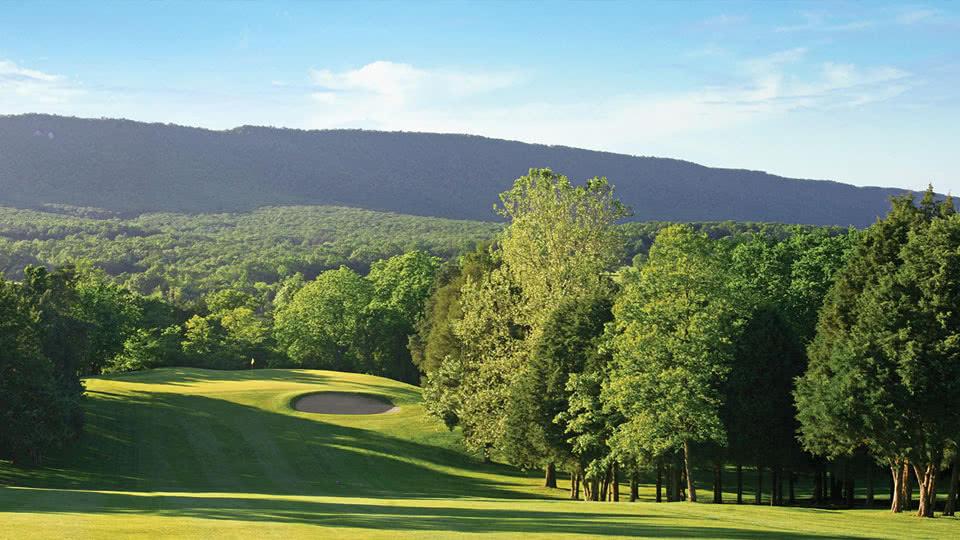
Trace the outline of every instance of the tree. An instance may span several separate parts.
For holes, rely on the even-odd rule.
[[[585,405],[599,402],[599,383],[607,366],[608,355],[599,352],[606,324],[612,320],[613,290],[599,291],[594,296],[574,297],[562,300],[547,320],[529,359],[528,374],[518,382],[521,386],[514,408],[507,412],[508,429],[517,437],[537,447],[539,459],[546,455],[551,463],[574,465],[574,474],[590,466],[595,459],[593,450],[574,450],[575,445],[583,449],[594,446],[589,443],[571,443],[571,437],[584,437],[588,434],[570,429],[570,422],[584,411],[580,409],[568,416],[559,416],[569,412],[573,388],[596,389],[595,400],[590,400],[585,396],[580,399]],[[595,375],[595,385],[584,384],[567,387],[572,376],[587,374]],[[580,425],[592,425],[593,419],[580,421]]]
[[[720,411],[727,437],[726,455],[740,467],[745,464],[770,467],[776,475],[780,468],[798,460],[800,449],[795,438],[797,426],[792,394],[794,378],[802,373],[806,366],[804,350],[791,326],[783,315],[781,305],[762,303],[750,309],[740,334],[733,339],[733,361],[725,382],[722,386],[724,398]],[[742,491],[741,479],[738,473],[738,502]]]
[[[752,464],[771,467],[773,478],[779,480],[779,467],[807,463],[794,435],[797,428],[793,403],[793,379],[806,369],[805,345],[813,339],[817,314],[836,271],[841,268],[852,247],[856,232],[831,235],[824,229],[809,231],[793,226],[790,236],[778,241],[763,235],[738,243],[731,251],[731,278],[749,314],[742,333],[734,342],[734,364],[723,391],[727,397],[722,412],[728,435],[726,454],[738,467],[738,503],[742,498],[741,466]]]
[[[374,288],[370,282],[346,267],[321,273],[314,281],[303,286],[288,304],[280,306],[275,316],[275,332],[278,342],[297,365],[304,367],[351,371],[357,363],[357,345],[360,341],[361,331],[361,313],[370,303],[374,294]]]
[[[624,416],[625,422],[618,427],[615,439],[626,452],[662,455],[682,447],[685,458],[689,500],[696,501],[691,452],[693,443],[711,441],[721,444],[725,443],[725,432],[719,413],[724,399],[719,389],[726,378],[732,356],[731,342],[739,325],[738,303],[723,271],[727,264],[712,241],[686,226],[674,226],[661,231],[650,251],[649,259],[636,278],[626,285],[613,308],[617,333],[612,339],[613,371],[604,388],[603,399]]]
[[[56,314],[41,312],[37,302],[41,299],[52,301],[48,286],[50,277],[42,267],[27,269],[32,281],[29,287],[16,285],[0,277],[0,389],[0,458],[21,462],[26,459],[35,466],[41,466],[43,453],[58,448],[68,441],[79,436],[83,423],[83,411],[80,405],[83,389],[78,373],[80,361],[78,357],[52,359],[44,354],[49,329],[43,326],[49,324]]]
[[[524,329],[515,353],[516,385],[508,390],[512,395],[514,427],[503,434],[514,434],[504,442],[510,445],[508,452],[514,462],[525,464],[538,458],[546,463],[549,486],[554,454],[536,442],[536,433],[544,428],[529,415],[520,417],[524,413],[523,402],[543,396],[524,394],[534,389],[521,383],[536,376],[531,370],[530,358],[549,316],[563,299],[594,294],[603,287],[605,273],[621,261],[621,239],[612,225],[620,218],[629,214],[629,209],[613,196],[613,188],[604,177],[591,179],[583,186],[573,186],[568,179],[547,169],[531,169],[528,175],[517,179],[512,189],[501,194],[502,206],[496,211],[511,220],[500,241],[505,279],[515,288],[519,297],[513,324]],[[563,400],[567,392],[562,384],[553,388]]]
[[[370,361],[375,367],[373,372],[408,382],[414,382],[416,378],[408,347],[409,338],[415,331],[415,325],[423,317],[425,304],[441,266],[441,260],[420,251],[411,252],[373,263],[367,278],[373,285],[374,297],[366,312],[366,330],[367,352]]]
[[[141,321],[142,314],[140,306],[132,292],[124,288],[109,282],[104,272],[89,265],[82,266],[73,285],[75,292],[74,307],[71,311],[75,317],[87,325],[87,342],[83,356],[82,373],[86,375],[97,375],[114,363],[116,357],[123,352],[125,343],[136,331]]]
[[[960,301],[960,223],[950,199],[937,202],[930,188],[917,206],[910,195],[895,199],[887,217],[869,229],[829,293],[817,326],[817,336],[808,351],[810,361],[806,373],[797,381],[796,398],[801,439],[808,450],[831,457],[849,454],[864,446],[878,462],[889,464],[899,496],[892,499],[891,511],[902,511],[906,476],[912,469],[922,490],[918,515],[933,517],[936,476],[946,451],[960,432],[960,414],[953,408],[940,403],[942,396],[960,393],[960,375],[955,368],[960,360],[960,316],[954,308]]]
[[[491,244],[485,243],[476,246],[474,251],[465,254],[459,258],[456,265],[449,265],[438,271],[438,276],[434,283],[434,289],[424,305],[424,315],[415,323],[416,333],[410,337],[408,344],[412,360],[423,375],[427,376],[439,368],[446,357],[459,358],[461,353],[461,344],[454,331],[454,324],[462,318],[462,312],[460,304],[462,288],[467,280],[480,281],[485,273],[490,272],[500,264],[491,253]]]
[[[503,205],[497,212],[511,220],[500,241],[504,264],[512,282],[519,286],[522,296],[521,323],[530,326],[533,340],[538,338],[543,323],[561,299],[597,291],[603,272],[608,271],[621,261],[622,244],[618,232],[612,226],[619,218],[629,215],[629,209],[613,196],[613,188],[604,177],[589,180],[585,186],[573,186],[566,177],[545,169],[531,169],[528,175],[517,179],[512,189],[500,195]]]
[[[508,461],[525,466],[543,464],[553,457],[536,443],[538,426],[522,404],[529,403],[530,356],[547,318],[561,300],[595,293],[605,279],[602,274],[620,260],[618,235],[610,226],[628,210],[612,196],[612,187],[603,179],[596,178],[576,188],[566,178],[547,169],[531,169],[529,175],[516,179],[513,189],[500,195],[503,206],[497,210],[512,221],[491,254],[494,268],[477,279],[466,277],[456,305],[451,302],[445,312],[457,319],[452,324],[456,340],[444,340],[448,347],[434,378],[428,372],[427,395],[438,398],[437,413],[445,418],[457,418],[472,447],[486,451],[495,447]],[[456,387],[448,383],[453,373],[461,377]],[[443,330],[443,324],[434,324],[430,331]],[[443,393],[456,391],[456,398]],[[450,412],[449,404],[458,408]]]

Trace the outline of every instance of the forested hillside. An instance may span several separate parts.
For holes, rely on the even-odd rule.
[[[65,204],[100,209],[127,216],[148,212],[215,213],[251,211],[264,206],[303,205],[337,205],[423,216],[490,221],[500,219],[491,209],[500,194],[531,167],[549,167],[577,182],[603,175],[617,188],[617,196],[635,211],[630,221],[741,221],[868,226],[888,209],[887,198],[902,190],[856,187],[835,182],[788,179],[756,171],[711,168],[673,159],[631,156],[462,135],[351,130],[313,131],[251,127],[219,131],[109,119],[92,120],[32,114],[0,117],[0,205],[32,209],[44,204]]]
[[[118,282],[141,294],[161,293],[187,301],[228,287],[259,295],[275,292],[283,280],[299,272],[308,281],[324,271],[346,266],[364,275],[375,261],[419,249],[447,261],[472,250],[478,242],[491,241],[504,227],[499,223],[454,220],[393,214],[346,207],[266,207],[254,212],[192,215],[166,213],[146,214],[130,219],[106,217],[95,209],[48,205],[41,211],[0,207],[0,270],[7,278],[20,280],[27,265],[55,266],[88,260]],[[758,233],[774,238],[785,238],[793,228],[775,223],[693,223],[694,227],[715,239]],[[665,222],[626,223],[620,227],[624,242],[621,262],[628,265],[636,255],[645,253],[659,230],[670,224]]]

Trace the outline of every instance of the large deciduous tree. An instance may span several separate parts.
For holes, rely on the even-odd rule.
[[[696,501],[691,450],[695,442],[725,443],[725,430],[719,414],[723,399],[719,389],[726,377],[732,356],[731,338],[735,336],[740,316],[723,270],[727,265],[715,242],[685,226],[672,226],[660,232],[638,276],[627,284],[614,307],[617,334],[613,339],[613,372],[604,386],[604,399],[624,416],[625,422],[618,426],[614,440],[628,452],[662,455],[680,448],[684,451],[689,500]]]

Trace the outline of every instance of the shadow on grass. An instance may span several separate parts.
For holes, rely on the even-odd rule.
[[[693,538],[716,537],[747,540],[776,537],[794,540],[853,537],[818,535],[809,533],[745,529],[727,526],[667,525],[651,521],[665,516],[644,513],[643,503],[630,506],[633,512],[615,513],[600,510],[596,505],[582,504],[582,511],[518,510],[438,506],[384,505],[310,501],[272,498],[151,495],[78,491],[51,491],[17,490],[15,511],[44,512],[89,512],[97,514],[133,514],[235,521],[284,523],[377,530],[492,533],[582,534],[592,536],[625,536],[659,538]],[[669,520],[683,521],[691,518],[667,516]],[[0,502],[5,493],[0,489]]]
[[[209,492],[404,498],[455,497],[532,498],[536,495],[509,490],[509,483],[528,485],[529,475],[503,465],[486,464],[456,449],[417,442],[424,428],[418,419],[393,420],[385,415],[383,429],[364,429],[327,423],[317,418],[303,418],[205,396],[167,392],[135,392],[124,395],[90,392],[87,401],[87,425],[83,436],[74,447],[47,459],[45,469],[0,467],[0,473],[11,486],[127,491]]]
[[[157,385],[184,386],[196,383],[211,382],[242,381],[247,380],[292,382],[310,384],[327,384],[333,381],[340,383],[343,379],[336,379],[324,374],[302,370],[291,369],[217,370],[198,368],[159,368],[152,370],[121,373],[102,376],[96,378],[134,383]]]

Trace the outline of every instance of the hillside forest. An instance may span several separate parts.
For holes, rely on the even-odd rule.
[[[852,499],[854,471],[868,471],[868,499],[872,499],[874,477],[884,470],[892,486],[891,511],[911,510],[912,482],[921,487],[917,515],[933,517],[937,490],[948,470],[946,514],[953,514],[957,495],[960,413],[939,398],[960,393],[958,316],[952,308],[960,301],[960,219],[950,199],[939,201],[931,189],[918,201],[911,194],[892,199],[889,214],[866,230],[735,223],[672,224],[655,222],[616,225],[632,211],[615,197],[612,184],[598,177],[579,187],[548,169],[530,169],[495,206],[507,225],[404,216],[337,207],[275,207],[249,213],[208,215],[146,214],[128,220],[73,206],[0,212],[0,344],[7,353],[0,360],[0,458],[41,467],[44,454],[70,444],[83,429],[83,376],[169,366],[242,369],[290,367],[362,372],[421,384],[427,409],[452,429],[460,429],[469,448],[486,458],[545,471],[545,485],[556,486],[557,470],[571,474],[571,497],[598,501],[618,498],[620,478],[629,479],[635,494],[639,472],[656,471],[658,500],[698,500],[698,471],[713,470],[713,500],[720,502],[722,468],[735,465],[741,497],[743,467],[768,473],[773,505],[795,503],[793,484],[801,473],[814,479],[814,504]]]

